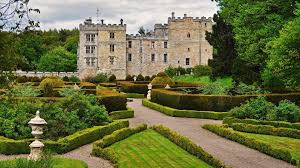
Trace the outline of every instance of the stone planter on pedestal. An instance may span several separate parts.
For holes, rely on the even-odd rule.
[[[35,139],[35,141],[34,141],[29,145],[31,150],[30,154],[28,158],[30,160],[38,160],[41,156],[44,145],[43,143],[39,141],[39,138],[42,136],[43,132],[43,126],[47,124],[47,123],[44,119],[40,118],[40,113],[38,110],[36,113],[36,117],[30,120],[29,124],[32,128],[32,132],[31,132]]]
[[[151,96],[152,84],[150,82],[148,85],[148,90],[147,99],[150,100],[151,100]]]

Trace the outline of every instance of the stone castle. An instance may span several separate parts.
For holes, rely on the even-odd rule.
[[[121,18],[120,24],[104,24],[103,19],[100,23],[94,24],[91,19],[86,19],[84,23],[79,25],[80,35],[80,39],[78,51],[78,70],[79,76],[82,80],[87,77],[94,76],[98,73],[115,74],[118,79],[124,79],[128,75],[136,75],[141,74],[144,76],[151,76],[162,71],[169,66],[176,67],[180,66],[186,68],[198,65],[207,65],[209,59],[212,59],[213,47],[206,41],[205,36],[206,31],[212,32],[212,19],[203,17],[202,18],[196,17],[197,18],[190,17],[185,14],[183,18],[176,18],[174,11],[168,19],[168,24],[155,24],[154,30],[144,35],[130,35],[126,34],[126,26]]]

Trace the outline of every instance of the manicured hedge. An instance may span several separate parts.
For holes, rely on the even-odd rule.
[[[177,133],[161,125],[157,126],[155,126],[151,127],[151,128],[166,138],[191,154],[202,160],[216,168],[225,168],[226,166],[221,163],[221,162],[205,151],[199,146],[198,146],[189,139],[185,137],[184,137]]]
[[[125,94],[127,98],[134,98],[141,99],[145,98],[145,95],[144,94],[132,93],[123,93]]]
[[[80,87],[83,89],[96,89],[96,85],[92,83],[88,82],[80,82]]]
[[[126,109],[128,110],[118,111],[114,111],[109,114],[111,119],[115,120],[119,119],[123,119],[132,118],[134,117],[134,110],[130,108]]]
[[[101,157],[105,159],[110,161],[113,165],[114,167],[118,167],[117,163],[118,161],[117,156],[114,151],[110,148],[106,148],[109,146],[117,142],[125,139],[135,134],[143,131],[147,129],[147,125],[144,124],[135,128],[125,128],[118,130],[114,132],[110,135],[106,136],[102,139],[97,141],[93,144],[93,149],[91,154],[94,156]]]
[[[174,91],[177,89],[153,89],[151,95],[151,100],[156,103],[166,106],[178,109],[185,110],[189,110],[212,111],[228,111],[233,108],[240,105],[251,98],[255,98],[259,96],[266,96],[267,100],[272,102],[277,103],[282,100],[286,99],[295,102],[300,102],[300,93],[279,94],[249,95],[230,96],[228,95],[220,96],[222,95],[213,95],[191,94],[185,94]]]
[[[211,124],[208,124],[201,127],[208,130],[218,135],[226,138],[244,145],[250,148],[252,148],[276,158],[279,159],[286,161],[293,164],[296,164],[296,162],[292,157],[291,153],[288,151],[283,149],[275,148],[270,145],[258,140],[251,138],[245,136],[240,133],[234,131],[229,129],[224,126]]]
[[[240,119],[232,117],[231,117],[224,118],[223,123],[224,124],[228,124],[230,126],[235,123],[242,123],[256,125],[269,125],[273,126],[277,128],[280,127],[296,129],[300,130],[300,123],[294,123],[279,121],[267,121],[263,120],[245,119]]]
[[[274,126],[266,125],[256,125],[240,123],[235,123],[231,125],[231,129],[232,128],[237,131],[244,132],[259,134],[271,135],[276,136],[288,137],[293,138],[300,139],[300,130],[287,128],[275,128]]]
[[[119,129],[124,128],[129,126],[129,122],[124,120],[122,121],[116,121],[110,124],[103,126],[98,126],[91,128],[86,129],[75,133],[75,134],[62,138],[57,141],[43,141],[45,145],[45,148],[57,153],[62,154],[60,153],[65,153],[82,146],[93,142],[105,136],[110,134],[115,131]],[[12,155],[13,154],[28,154],[30,151],[29,145],[33,140],[34,139],[18,140],[14,140],[2,137],[0,137],[0,154]]]
[[[191,118],[195,118],[210,119],[221,120],[226,117],[230,116],[230,113],[226,112],[220,112],[204,111],[186,110],[180,110],[169,107],[163,106],[159,104],[155,103],[152,102],[146,99],[145,98],[142,102],[144,106],[148,107],[155,110],[159,111],[167,115],[174,117],[180,117]]]

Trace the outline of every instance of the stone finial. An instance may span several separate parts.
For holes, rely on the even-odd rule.
[[[137,78],[138,77],[134,76],[134,81],[138,80],[137,79]]]
[[[172,88],[170,87],[168,83],[165,88],[168,89]]]
[[[123,25],[123,19],[120,20],[121,25]]]
[[[176,18],[175,17],[175,12],[172,12],[172,19]]]
[[[101,23],[103,26],[104,22],[104,19],[101,19]]]
[[[80,90],[79,86],[75,83],[75,85],[73,87],[74,90]]]
[[[150,82],[148,85],[148,90],[147,99],[150,100],[151,100],[151,97],[152,85]]]

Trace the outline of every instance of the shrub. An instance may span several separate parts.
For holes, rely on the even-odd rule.
[[[229,91],[229,94],[234,95],[245,95],[249,94],[247,95],[256,94],[266,94],[270,92],[264,90],[257,86],[253,85],[248,85],[243,83],[239,83],[236,87],[235,84],[235,82],[232,87]]]
[[[274,148],[270,145],[258,140],[252,139],[254,138],[249,138],[240,133],[233,131],[229,129],[224,126],[209,124],[202,126],[203,128],[208,130],[218,135],[226,138],[244,145],[250,148],[252,148],[276,158],[279,159],[292,163],[295,163],[295,160],[292,159],[292,156],[290,152],[286,150],[282,149]]]
[[[16,81],[18,83],[25,83],[29,81],[27,77],[25,76],[17,76]]]
[[[229,111],[234,115],[232,116],[234,116],[241,119],[251,118],[252,119],[265,120],[267,119],[267,115],[268,113],[272,113],[275,111],[275,107],[273,103],[267,101],[265,97],[259,97],[255,99],[251,99],[241,106],[239,107],[237,107]]]
[[[98,104],[104,105],[106,108],[108,112],[124,110],[128,109],[127,108],[127,98],[123,95],[116,93],[109,93],[105,94],[101,94],[103,95],[99,97],[97,97],[97,100]]]
[[[116,80],[116,76],[115,75],[111,75],[108,80],[110,81],[108,82],[115,82]]]
[[[216,168],[222,168],[227,167],[221,163],[221,162],[205,151],[199,146],[198,146],[189,139],[185,137],[184,137],[177,133],[161,125],[157,126],[155,126],[151,127],[151,128],[166,138],[191,154],[202,160]]]
[[[53,86],[51,84],[47,83],[46,83],[43,88],[42,90],[43,96],[44,97],[54,97],[58,96],[57,93],[56,91],[55,93]]]
[[[108,80],[108,78],[106,74],[100,73],[101,74],[97,74],[96,77],[95,76],[92,82],[95,83],[101,83],[109,81]]]
[[[129,75],[127,75],[125,80],[128,81],[134,81],[134,80],[133,76]]]
[[[186,74],[191,74],[192,70],[192,68],[186,68]]]
[[[172,78],[172,77],[176,76],[177,70],[178,69],[171,67],[173,66],[168,66],[170,67],[166,68],[164,72],[170,77]]]
[[[69,77],[68,76],[65,76],[61,79],[65,82],[68,82],[69,81]]]
[[[145,81],[145,78],[140,74],[139,74],[136,79],[136,81]]]
[[[144,78],[145,81],[150,81],[151,80],[150,76],[145,76],[145,80]]]
[[[156,76],[157,75],[152,75],[150,79],[151,82]]]
[[[38,89],[34,89],[30,83],[26,83],[28,84],[19,84],[15,86],[11,89],[9,91],[7,94],[8,95],[18,97],[36,97],[40,95],[41,94],[39,90]]]
[[[0,88],[8,88],[10,84],[14,81],[16,77],[14,75],[9,73],[10,74],[6,73],[0,73]]]
[[[186,74],[186,70],[183,68],[179,66],[180,67],[176,68],[176,73],[177,71],[178,75],[185,75]]]
[[[234,130],[242,132],[246,132],[250,133],[261,134],[277,136],[287,137],[300,139],[300,130],[287,128],[275,128],[274,126],[264,125],[255,125],[240,123],[235,123],[230,126],[234,129]]]
[[[132,109],[126,109],[128,110],[118,111],[114,111],[110,113],[110,118],[114,120],[121,119],[133,118],[134,116],[134,110]]]
[[[77,77],[73,75],[69,78],[70,83],[71,82],[76,82],[74,83],[79,82],[80,82],[80,79]]]
[[[288,100],[284,100],[279,103],[279,104],[272,113],[269,113],[267,117],[268,120],[287,121],[292,122],[300,122],[300,107],[293,103]]]
[[[53,88],[57,88],[65,86],[64,85],[64,84],[63,80],[62,80],[57,77],[48,77],[42,81],[39,86],[41,88],[45,88],[43,87],[47,84],[53,87]]]
[[[198,65],[193,68],[193,72],[194,76],[200,77],[203,76],[211,76],[212,72],[212,71],[211,67],[203,65]]]
[[[0,167],[3,168],[53,168],[59,165],[55,164],[54,160],[51,155],[46,154],[48,155],[43,154],[41,158],[40,159],[36,161],[25,159],[19,158],[19,159],[3,161],[0,161]]]
[[[71,96],[78,93],[79,92],[81,91],[72,87],[71,88],[67,87],[68,88],[63,88],[63,89],[59,91],[60,96],[65,97]]]
[[[170,86],[175,84],[175,82],[163,72],[158,73],[157,75],[151,82],[152,85],[168,85],[166,84],[170,85]]]
[[[198,89],[202,94],[211,95],[227,95],[228,91],[228,89],[220,84],[218,83],[209,83],[211,84],[204,85],[200,87],[198,87]]]

